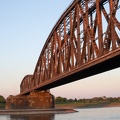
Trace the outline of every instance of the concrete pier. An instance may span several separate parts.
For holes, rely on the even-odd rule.
[[[16,96],[9,96],[6,101],[6,109],[43,109],[54,108],[54,97],[50,92],[46,91],[35,91],[37,92],[32,92],[28,95]]]

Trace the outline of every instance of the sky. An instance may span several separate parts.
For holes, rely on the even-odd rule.
[[[73,0],[46,0],[0,0],[0,95],[2,95],[6,98],[10,95],[16,95],[20,93],[20,84],[25,75],[29,74],[33,74],[38,58],[45,42],[49,34],[56,23],[57,21],[65,10],[70,4]],[[68,98],[90,98],[98,96],[116,97],[120,96],[120,68],[107,72],[90,77],[68,84],[51,89],[51,93],[56,96],[54,97],[60,96]]]

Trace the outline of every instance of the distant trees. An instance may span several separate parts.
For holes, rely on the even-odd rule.
[[[114,98],[110,97],[106,99],[111,102],[120,102],[120,97],[116,98],[117,97]]]
[[[0,109],[6,108],[5,107],[6,101],[4,97],[0,95]]]
[[[59,96],[57,98],[56,96],[55,102],[58,103],[66,103],[68,101],[67,98],[63,98]]]
[[[55,102],[56,104],[65,103],[77,102],[78,101],[75,97],[75,99],[68,99],[64,97],[59,96],[55,98]]]
[[[111,98],[113,97],[108,97],[108,98],[104,96],[102,97],[96,97],[89,99],[84,99],[86,98],[76,100],[78,99],[74,98],[76,99],[68,99],[64,97],[59,96],[55,98],[55,103],[57,104],[70,103],[77,103],[75,102],[84,103],[93,103],[98,102],[96,103],[100,102],[98,103],[106,102],[110,102],[108,103],[113,102],[120,102],[120,97],[116,98],[117,97]]]

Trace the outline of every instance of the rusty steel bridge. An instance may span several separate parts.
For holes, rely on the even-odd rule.
[[[90,76],[106,71],[119,67],[120,67],[120,8],[120,0],[74,0],[72,4],[67,8],[55,25],[52,30],[48,37],[40,55],[35,68],[33,75],[26,75],[23,79],[20,86],[20,95],[30,94],[29,93],[35,90],[46,90],[58,86],[68,83]]]

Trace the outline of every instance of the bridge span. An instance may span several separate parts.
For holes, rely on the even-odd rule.
[[[120,15],[119,17],[120,11],[120,0],[74,0],[72,4],[68,7],[59,19],[49,35],[38,59],[33,75],[26,75],[23,79],[20,86],[20,92],[19,96],[29,95],[32,91],[42,91],[50,89],[54,87],[62,85],[68,83],[90,76],[106,71],[119,67],[120,67]]]

